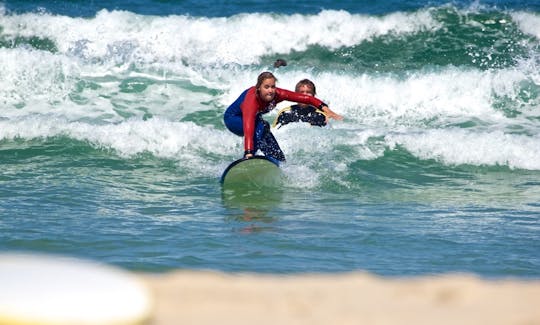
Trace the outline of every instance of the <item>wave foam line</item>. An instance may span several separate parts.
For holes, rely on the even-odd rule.
[[[0,139],[5,140],[21,139],[29,140],[64,136],[81,141],[86,141],[97,147],[112,149],[122,156],[127,157],[145,152],[149,152],[154,155],[165,158],[192,158],[198,155],[197,152],[210,152],[222,155],[228,155],[232,152],[240,152],[238,138],[228,132],[198,126],[191,122],[173,122],[155,118],[147,121],[129,120],[118,124],[94,125],[78,122],[69,122],[59,119],[43,117],[33,117],[11,121],[0,121]]]
[[[18,15],[0,15],[0,22],[3,27],[3,36],[7,38],[24,37],[39,37],[53,40],[60,53],[75,55],[88,60],[111,60],[117,63],[127,60],[148,62],[163,61],[183,61],[198,64],[256,64],[261,56],[276,53],[286,54],[293,50],[302,51],[312,45],[318,45],[333,49],[345,46],[352,46],[375,37],[388,34],[405,34],[440,28],[439,23],[434,20],[427,9],[411,13],[398,12],[379,17],[355,14],[351,14],[345,11],[325,10],[316,15],[241,14],[225,18],[214,18],[183,16],[144,16],[125,11],[114,11],[100,10],[94,18],[87,19],[45,14],[29,13]],[[278,35],[279,41],[274,37],[260,37],[267,34],[269,30]]]
[[[402,146],[416,156],[422,159],[434,159],[443,163],[453,165],[465,164],[491,166],[507,166],[512,169],[540,170],[540,136],[531,136],[508,134],[501,131],[484,132],[482,133],[459,129],[445,130],[430,130],[426,132],[394,135],[386,135],[385,140],[390,149],[394,149],[398,145]]]
[[[527,89],[533,92],[540,88],[534,85],[534,78],[538,77],[538,72],[512,69],[485,71],[455,68],[451,67],[440,71],[432,72],[418,72],[401,79],[391,75],[374,76],[368,75],[355,76],[345,75],[337,77],[332,73],[324,73],[317,77],[318,95],[330,103],[332,109],[344,115],[348,121],[352,120],[372,126],[381,125],[425,126],[426,121],[435,121],[439,124],[444,125],[458,121],[477,119],[486,123],[501,124],[523,123],[523,118],[507,117],[500,108],[502,98],[507,100],[506,106],[520,112],[525,116],[538,114],[540,108],[538,99],[531,94],[531,98],[521,98]],[[284,78],[279,82],[292,84],[297,76],[293,78]]]
[[[516,12],[511,14],[512,19],[516,22],[521,31],[525,33],[533,36],[540,40],[540,14],[536,14],[525,12]]]

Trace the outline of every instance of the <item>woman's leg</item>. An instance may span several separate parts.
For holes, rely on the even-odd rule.
[[[228,130],[235,134],[239,136],[244,136],[243,125],[243,121],[241,116],[233,115],[225,115],[224,120],[225,124]]]
[[[259,149],[267,156],[275,159],[279,161],[285,161],[285,157],[282,151],[279,146],[278,142],[270,131],[270,126],[268,122],[263,119],[259,117],[256,121],[255,140],[254,142],[256,147],[255,150]]]
[[[254,138],[254,144],[255,146],[254,151],[261,150],[265,155],[280,161],[285,161],[285,157],[279,146],[279,144],[270,131],[269,123],[260,117],[256,118],[256,124]],[[242,116],[229,115],[224,117],[224,121],[227,128],[233,133],[239,136],[244,136]]]

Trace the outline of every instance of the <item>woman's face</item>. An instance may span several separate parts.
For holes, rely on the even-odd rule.
[[[275,95],[276,85],[275,79],[271,78],[266,78],[261,84],[258,90],[259,90],[259,97],[265,102],[270,102],[274,99]]]

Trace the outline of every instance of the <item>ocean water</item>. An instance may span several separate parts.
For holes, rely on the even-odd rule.
[[[490,278],[540,278],[540,1],[255,1],[98,1],[0,1],[0,252],[35,252],[68,255],[117,265],[131,270],[161,272],[178,269],[273,273],[366,271],[385,276],[410,276],[459,272]],[[287,180],[283,188],[232,203],[222,195],[219,179],[226,166],[243,154],[243,140],[226,130],[221,117],[226,107],[266,69],[276,74],[279,87],[293,89],[296,81],[307,77],[317,84],[318,96],[346,118],[322,128],[291,124],[273,131],[288,159],[282,168]],[[279,57],[289,64],[276,70],[272,64]],[[276,111],[265,116],[271,122]]]

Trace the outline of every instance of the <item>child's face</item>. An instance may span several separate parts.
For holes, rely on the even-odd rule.
[[[314,96],[313,88],[308,85],[302,85],[298,88],[297,92],[305,95]],[[299,103],[298,104],[299,106],[304,107],[308,106],[310,105]]]

